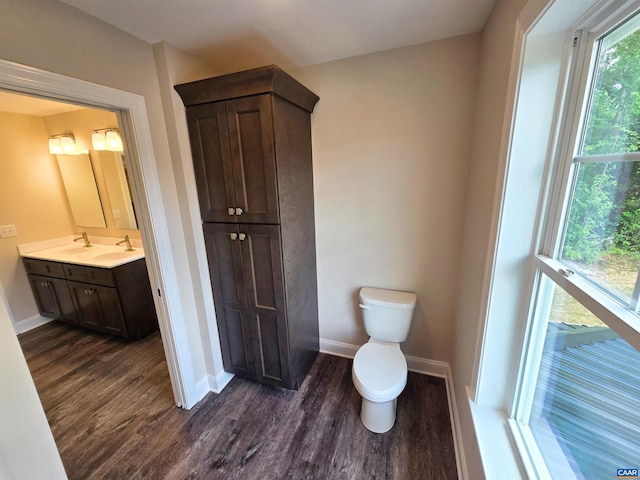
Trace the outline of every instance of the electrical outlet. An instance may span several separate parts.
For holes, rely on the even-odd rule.
[[[3,225],[5,226],[0,226],[0,238],[4,238],[13,237],[17,236],[17,233],[15,225]]]

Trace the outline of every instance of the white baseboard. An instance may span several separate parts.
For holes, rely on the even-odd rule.
[[[441,378],[445,380],[455,453],[458,475],[459,480],[466,480],[469,478],[464,459],[464,453],[457,406],[455,401],[453,380],[449,363],[412,356],[405,355],[409,371],[421,374],[433,376]],[[320,338],[320,352],[328,354],[352,359],[360,346]]]
[[[26,332],[50,322],[54,321],[53,319],[39,315],[35,315],[35,316],[15,322],[15,330],[18,335]]]
[[[210,375],[208,377],[209,390],[215,393],[219,394],[233,378],[234,374],[229,373],[225,371],[223,371],[216,376]]]
[[[449,405],[449,409],[451,421],[454,446],[458,476],[459,480],[465,480],[469,479],[469,476],[465,459],[464,449],[460,422],[458,413],[453,379],[450,367],[447,363],[447,374],[445,378],[447,390],[447,394]]]
[[[320,352],[325,353],[336,356],[353,359],[357,350],[361,347],[341,342],[324,339],[321,338],[319,341]]]
[[[409,371],[434,376],[441,378],[446,378],[450,370],[448,363],[413,356],[405,355]],[[353,359],[360,346],[345,343],[326,339],[320,339],[320,352],[342,357]]]
[[[208,376],[205,376],[199,380],[191,391],[188,396],[188,400],[189,404],[186,405],[186,409],[190,409],[203,399],[210,390],[209,385],[209,381]]]

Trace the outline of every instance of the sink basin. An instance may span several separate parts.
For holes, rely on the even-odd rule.
[[[97,255],[91,257],[92,260],[97,261],[109,261],[118,260],[130,257],[136,254],[134,252],[123,251],[119,252],[115,252],[105,253]]]
[[[92,253],[92,252],[91,248],[79,247],[73,247],[62,250],[59,250],[57,253],[64,255],[77,255],[88,254]]]

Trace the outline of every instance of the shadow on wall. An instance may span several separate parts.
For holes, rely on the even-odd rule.
[[[407,341],[402,343],[403,351],[406,344],[407,344],[413,340],[413,343],[418,343],[417,338],[418,332],[422,332],[426,331],[428,334],[428,325],[425,313],[422,307],[422,305],[419,294],[416,301],[416,305],[414,310],[410,329],[407,337]],[[426,344],[431,343],[426,340],[421,340]]]
[[[359,292],[360,294],[360,287],[352,292],[352,304],[353,308],[354,316],[358,325],[360,332],[362,332],[362,337],[366,338],[363,343],[368,341],[368,336],[365,331],[364,326],[361,307],[359,307],[360,303]]]
[[[213,46],[197,49],[193,52],[195,57],[215,59],[215,65],[221,75],[274,64],[285,70],[296,65],[296,54],[290,55],[285,54],[281,49],[269,41],[256,31],[252,31],[244,34],[231,37],[226,41]]]

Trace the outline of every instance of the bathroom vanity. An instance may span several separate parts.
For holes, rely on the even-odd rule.
[[[120,248],[101,245],[89,248],[67,245],[59,247],[40,250],[22,255],[25,268],[40,314],[60,321],[129,339],[141,339],[159,328],[143,252],[139,250],[127,253]]]

